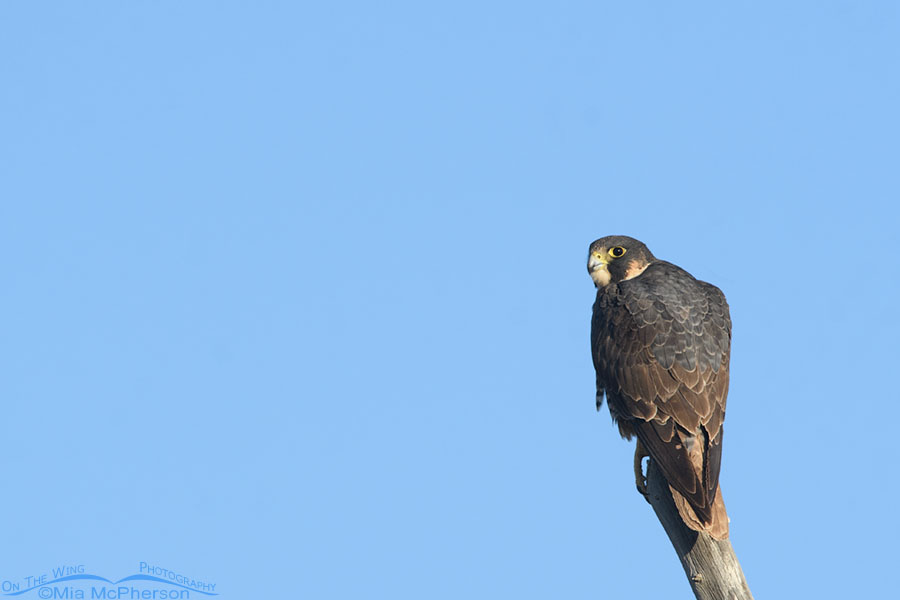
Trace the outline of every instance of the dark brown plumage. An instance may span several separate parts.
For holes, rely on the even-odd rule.
[[[731,326],[728,306],[722,291],[710,284],[698,280],[676,265],[656,259],[642,242],[625,236],[607,236],[590,245],[588,269],[598,289],[593,310],[591,344],[597,379],[597,406],[599,410],[604,394],[621,434],[629,440],[635,434],[644,447],[666,477],[683,520],[691,529],[707,531],[717,539],[727,537],[728,521],[718,484],[729,369]]]

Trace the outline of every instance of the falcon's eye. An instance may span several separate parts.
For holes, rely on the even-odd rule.
[[[626,253],[626,249],[624,247],[618,246],[610,249],[609,252],[610,255],[615,258],[618,258],[622,256]]]

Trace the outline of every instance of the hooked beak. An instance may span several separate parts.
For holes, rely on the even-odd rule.
[[[591,277],[594,282],[596,287],[602,287],[610,283],[610,274],[608,270],[608,259],[605,253],[599,252],[592,252],[589,256],[587,268]]]
[[[590,254],[588,264],[588,270],[591,274],[598,269],[605,268],[608,263],[608,261],[605,256],[605,255],[599,252],[594,252]]]

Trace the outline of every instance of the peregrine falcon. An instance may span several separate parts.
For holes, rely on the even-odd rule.
[[[705,531],[718,540],[728,538],[728,519],[718,482],[729,371],[731,324],[726,297],[717,287],[696,279],[678,266],[655,258],[645,244],[627,236],[608,236],[590,244],[587,268],[598,290],[593,308],[591,335],[592,357],[596,372],[596,404],[599,411],[605,393],[611,415],[624,439],[637,437],[634,466],[637,489],[646,495],[646,482],[642,470],[642,458],[649,455],[666,478],[682,520],[692,530]]]

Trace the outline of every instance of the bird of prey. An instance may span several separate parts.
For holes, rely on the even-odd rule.
[[[728,519],[718,482],[729,371],[731,324],[726,297],[717,287],[696,279],[678,266],[655,258],[645,244],[627,236],[608,236],[590,244],[587,268],[598,290],[593,308],[591,343],[597,389],[596,404],[599,411],[605,393],[611,414],[623,438],[637,437],[634,466],[637,489],[646,495],[646,482],[642,470],[642,458],[649,455],[667,481],[680,516],[690,530],[705,531],[718,540],[728,537]]]

